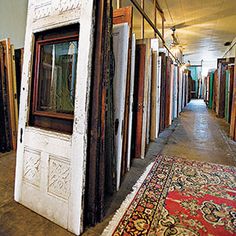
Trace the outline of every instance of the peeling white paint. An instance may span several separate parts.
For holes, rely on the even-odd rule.
[[[63,227],[78,235],[83,231],[83,197],[85,181],[85,173],[87,141],[87,127],[90,87],[91,67],[93,40],[93,0],[29,0],[24,52],[24,61],[22,77],[19,122],[19,134],[22,132],[22,143],[20,134],[18,138],[15,189],[15,200]],[[75,23],[80,23],[76,89],[73,134],[69,135],[27,126],[29,117],[29,106],[31,90],[30,86],[31,80],[33,59],[34,37],[34,33],[49,29],[60,27]],[[56,182],[63,179],[61,186]],[[27,168],[23,168],[27,163]],[[36,173],[37,178],[33,178]],[[62,172],[64,176],[60,176]]]

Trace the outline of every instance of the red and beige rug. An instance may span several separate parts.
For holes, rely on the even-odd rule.
[[[211,236],[215,235],[224,236],[231,236],[236,235],[236,168],[232,167],[202,162],[191,161],[176,157],[158,156],[155,162],[151,164],[145,174],[140,179],[134,188],[134,192],[129,195],[103,233],[103,235],[114,236],[134,236],[143,235],[154,236],[158,235],[169,236],[174,235],[199,236]]]

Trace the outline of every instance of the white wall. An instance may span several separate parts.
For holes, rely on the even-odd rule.
[[[25,35],[26,23],[27,8],[28,0],[0,0],[0,40],[6,38],[10,38],[11,43],[15,45],[15,49],[22,48],[24,47],[24,39]]]

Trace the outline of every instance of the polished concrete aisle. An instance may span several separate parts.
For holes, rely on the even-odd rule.
[[[153,161],[158,153],[179,156],[184,158],[211,162],[228,165],[236,166],[236,143],[230,140],[227,135],[229,131],[229,126],[224,120],[216,118],[214,113],[207,109],[205,103],[201,100],[193,100],[180,115],[179,119],[174,122],[172,126],[162,133],[155,143],[150,144],[145,160],[137,159],[133,159],[131,169],[124,178],[120,191],[115,194],[112,199],[107,202],[106,217],[104,221],[93,228],[87,229],[84,235],[98,236],[107,225],[113,214],[132,189],[132,187],[145,170],[146,166]],[[15,164],[15,153],[0,155],[0,236],[24,236],[28,235],[37,236],[61,236],[74,235],[58,226],[17,203],[13,199],[14,178]]]
[[[170,137],[162,152],[164,154],[170,155],[174,155],[189,159],[204,161],[227,165],[234,166],[236,165],[236,146],[234,141],[231,141],[228,137],[229,129],[229,125],[222,119],[218,119],[212,111],[208,110],[203,100],[192,100],[185,109],[181,115],[176,128],[172,135]]]

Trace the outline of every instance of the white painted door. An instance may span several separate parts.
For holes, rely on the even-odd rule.
[[[177,69],[178,69],[177,66],[178,65],[174,65],[174,89],[173,94],[174,98],[173,101],[174,105],[173,116],[174,119],[177,118],[178,114],[177,115],[178,111],[177,112],[178,105],[178,83],[177,76],[178,76],[177,72],[178,74]]]
[[[182,110],[182,99],[183,93],[182,89],[183,87],[182,72],[180,68],[179,72],[178,81],[179,85],[178,94],[178,112],[179,114]]]
[[[172,121],[174,118],[174,66],[175,65],[171,64],[171,68],[170,81],[170,110],[169,121],[169,125],[171,125]]]
[[[127,76],[128,56],[129,34],[129,27],[127,22],[123,24],[118,24],[113,26],[113,47],[115,59],[115,72],[113,88],[114,100],[114,110],[115,132],[115,150],[116,160],[117,186],[117,190],[119,189],[120,183],[121,172],[122,154],[123,134],[124,116],[125,110],[126,88]]]
[[[15,200],[41,215],[78,235],[83,231],[83,204],[84,182],[86,172],[87,130],[88,110],[88,105],[90,90],[90,80],[93,43],[91,39],[93,38],[93,1],[89,0],[74,0],[56,1],[30,0],[28,7],[27,25],[26,30],[24,52],[24,61],[22,77],[20,104],[18,140],[15,185]],[[78,27],[79,37],[78,59],[76,77],[77,77],[74,107],[74,116],[73,133],[69,135],[36,127],[28,126],[29,122],[31,85],[33,62],[34,34],[46,30],[56,28],[75,23],[81,25]]]
[[[157,106],[156,104],[157,109],[156,122],[157,125],[156,126],[157,137],[158,137],[160,126],[160,102],[161,86],[161,58],[159,55],[158,60],[158,67],[157,72],[158,76],[157,83]]]
[[[133,118],[133,103],[134,89],[134,85],[135,67],[135,59],[136,41],[136,37],[134,32],[132,35],[132,41],[131,58],[131,68],[130,85],[130,92],[129,109],[129,114],[128,131],[128,140],[127,157],[127,167],[128,171],[130,169],[131,151],[132,132]]]

